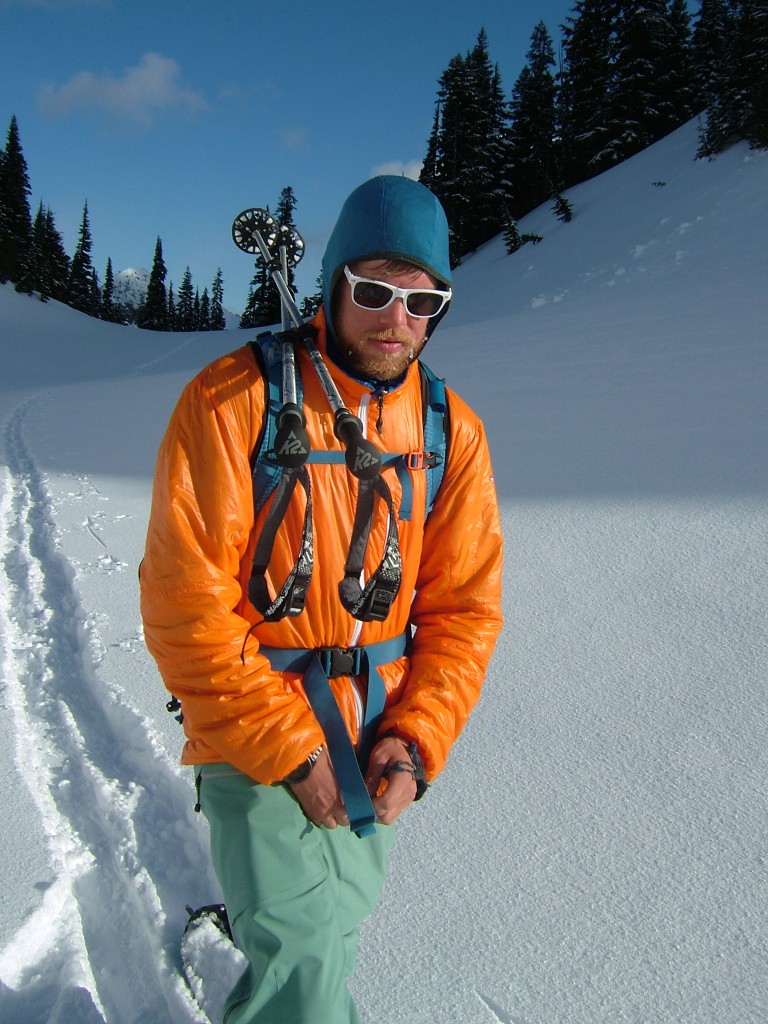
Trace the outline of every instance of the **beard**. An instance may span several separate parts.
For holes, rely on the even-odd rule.
[[[418,359],[426,344],[427,339],[416,340],[410,331],[404,328],[366,331],[356,338],[349,336],[344,330],[341,324],[336,332],[339,351],[346,364],[358,378],[391,381],[402,377],[412,363]],[[396,341],[401,343],[397,349],[390,353],[380,351],[369,343],[378,341]]]

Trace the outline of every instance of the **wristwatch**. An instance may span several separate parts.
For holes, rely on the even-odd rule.
[[[283,782],[290,785],[301,782],[307,779],[324,748],[322,745],[314,751],[293,771],[284,777]]]

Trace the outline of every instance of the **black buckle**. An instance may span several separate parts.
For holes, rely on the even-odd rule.
[[[361,604],[355,616],[362,621],[383,621],[387,618],[392,604],[396,596],[399,583],[394,584],[387,581],[381,581],[379,586],[373,588]]]
[[[361,674],[362,652],[360,648],[344,648],[334,647],[318,649],[317,653],[323,670],[328,678],[335,678],[339,676],[356,676]]]

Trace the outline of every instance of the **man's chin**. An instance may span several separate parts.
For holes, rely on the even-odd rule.
[[[379,380],[385,382],[396,380],[402,377],[410,366],[418,357],[424,346],[409,340],[408,345],[401,343],[392,347],[393,351],[388,352],[375,348],[377,339],[369,338],[362,348],[342,344],[341,349],[347,364],[355,375],[362,378]]]

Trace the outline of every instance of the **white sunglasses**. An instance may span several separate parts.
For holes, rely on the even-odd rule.
[[[381,310],[386,308],[397,298],[402,298],[407,314],[417,318],[431,318],[439,314],[452,297],[452,289],[445,291],[434,289],[414,288],[410,289],[397,287],[386,282],[355,276],[345,264],[344,272],[350,286],[352,300],[358,307],[369,310]]]

